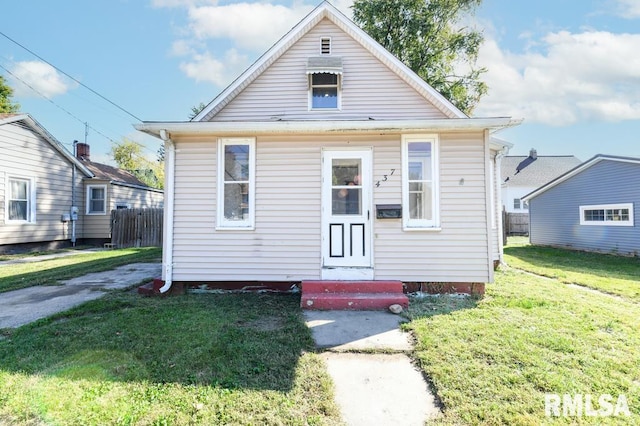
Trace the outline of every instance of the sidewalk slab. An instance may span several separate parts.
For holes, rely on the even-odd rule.
[[[0,266],[18,264],[38,262],[43,261],[60,258],[84,254],[88,254],[93,252],[102,251],[106,250],[102,248],[89,248],[91,249],[72,250],[49,254],[41,255],[29,256],[17,259],[0,261]]]
[[[305,322],[310,329],[317,347],[330,349],[336,351],[363,350],[380,350],[407,351],[412,350],[411,335],[400,330],[399,326],[403,321],[402,317],[383,311],[335,311],[304,311]]]
[[[440,411],[435,400],[421,374],[413,365],[410,359],[405,354],[367,354],[326,352],[320,355],[325,361],[335,386],[335,398],[340,409],[343,420],[350,426],[393,425],[413,426],[424,425],[425,421],[438,416]]]

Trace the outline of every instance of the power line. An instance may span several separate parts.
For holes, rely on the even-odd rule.
[[[4,69],[10,75],[18,80],[26,86],[42,97],[47,100],[54,105],[76,120],[90,128],[94,131],[99,134],[113,143],[117,143],[114,140],[96,129],[90,126],[84,121],[75,115],[40,92],[25,81],[13,73],[8,69],[1,64],[0,63],[0,68]]]
[[[33,55],[42,61],[46,63],[75,82],[88,90],[99,97],[117,108],[130,116],[140,122],[144,121],[138,117],[94,90],[59,68],[54,65],[34,52],[18,42],[13,39],[1,31],[0,30],[0,35],[1,35],[10,41]]]

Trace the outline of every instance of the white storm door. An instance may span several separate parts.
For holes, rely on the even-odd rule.
[[[372,152],[370,148],[361,150],[323,150],[322,195],[322,253],[323,267],[372,267],[371,238],[371,195],[372,181],[371,172]]]

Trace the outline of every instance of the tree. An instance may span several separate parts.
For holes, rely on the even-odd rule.
[[[122,142],[113,144],[110,153],[119,168],[129,171],[141,181],[150,187],[163,189],[164,185],[164,160],[151,161],[146,158],[143,153],[144,146],[139,143],[125,138]]]
[[[19,104],[12,101],[13,90],[6,82],[3,76],[0,76],[0,113],[13,113],[18,112],[20,108]]]
[[[206,106],[204,103],[200,102],[197,106],[193,106],[191,109],[191,113],[189,115],[189,120],[193,120]]]
[[[487,91],[487,85],[480,80],[480,76],[487,69],[475,67],[479,48],[483,40],[482,33],[460,26],[460,20],[464,13],[471,13],[483,0],[355,0],[352,7],[354,21],[367,33],[466,114],[470,114],[480,99]]]

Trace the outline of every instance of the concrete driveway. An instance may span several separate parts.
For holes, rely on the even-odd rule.
[[[113,270],[90,274],[64,281],[60,281],[60,285],[52,286],[36,286],[8,292],[0,293],[0,328],[12,328],[21,326],[37,320],[69,309],[85,302],[102,297],[107,291],[127,288],[139,283],[152,279],[161,275],[161,263],[136,263],[119,267]]]

